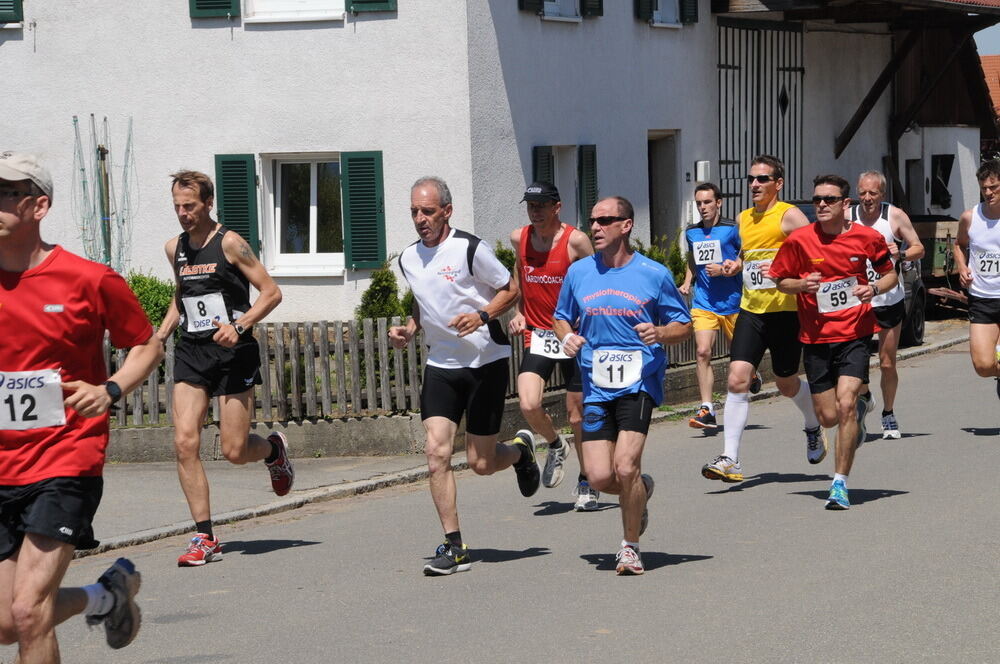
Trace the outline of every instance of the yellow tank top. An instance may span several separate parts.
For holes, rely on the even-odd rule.
[[[759,268],[759,262],[773,259],[787,236],[781,229],[781,221],[785,212],[795,206],[779,201],[766,212],[758,213],[752,208],[742,211],[739,216],[738,221],[744,264],[741,308],[754,313],[765,313],[796,310],[796,295],[782,294]]]

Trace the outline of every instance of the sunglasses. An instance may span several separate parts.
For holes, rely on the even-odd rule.
[[[746,179],[748,184],[753,184],[755,181],[764,184],[768,183],[777,179],[772,175],[753,175],[747,174]]]
[[[596,223],[602,226],[606,226],[612,223],[629,219],[629,218],[617,216],[605,216],[601,217],[592,217],[588,219],[591,224]]]
[[[14,198],[27,197],[32,196],[31,191],[27,192],[10,189],[0,189],[0,199],[5,198]]]
[[[826,196],[813,196],[811,200],[814,205],[819,205],[821,202],[827,205],[831,205],[839,201],[844,200],[845,196],[835,196],[830,195]]]

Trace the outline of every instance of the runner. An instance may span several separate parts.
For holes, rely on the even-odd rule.
[[[723,273],[730,276],[743,272],[743,288],[740,309],[731,346],[727,397],[723,413],[725,445],[723,453],[702,468],[702,475],[708,479],[734,483],[743,481],[744,476],[739,455],[740,442],[749,415],[749,394],[753,373],[766,350],[770,350],[776,386],[783,395],[792,399],[804,418],[808,461],[816,465],[826,456],[827,441],[814,412],[806,382],[798,377],[801,344],[798,338],[799,327],[794,296],[780,293],[767,275],[770,263],[787,236],[796,229],[808,225],[808,220],[798,208],[778,200],[778,195],[784,185],[784,166],[778,158],[762,154],[753,159],[747,179],[754,206],[740,213],[739,221],[743,260],[723,261]]]
[[[443,179],[425,176],[415,182],[411,190],[411,216],[420,239],[405,249],[399,257],[399,266],[415,297],[413,316],[405,325],[391,327],[387,333],[394,348],[403,348],[422,327],[428,351],[421,394],[421,417],[427,436],[425,452],[428,461],[430,490],[445,536],[445,542],[437,548],[434,558],[422,568],[425,575],[446,575],[471,569],[471,553],[462,538],[458,519],[455,476],[450,463],[458,424],[466,414],[466,453],[469,466],[478,475],[490,475],[513,465],[521,494],[528,498],[537,491],[540,479],[531,435],[517,439],[510,445],[498,442],[508,378],[510,343],[496,318],[515,303],[518,293],[516,283],[485,242],[473,235],[450,227],[453,210],[451,192]]]
[[[181,171],[172,175],[172,193],[175,211],[183,232],[166,243],[165,252],[177,278],[177,291],[157,335],[165,342],[180,325],[180,338],[174,361],[173,417],[179,479],[197,531],[178,561],[178,566],[199,566],[222,559],[222,544],[214,532],[211,516],[209,484],[200,458],[201,432],[212,396],[220,398],[219,436],[223,455],[231,463],[240,465],[264,460],[269,472],[273,491],[281,497],[292,489],[294,474],[284,434],[273,432],[266,439],[250,432],[254,401],[254,385],[261,383],[259,349],[251,329],[281,302],[281,292],[244,239],[209,216],[214,202],[214,185],[208,175],[195,171]],[[251,283],[260,294],[251,306],[249,292]]]
[[[526,202],[530,224],[513,231],[509,239],[517,257],[514,279],[521,294],[518,311],[509,324],[510,333],[523,336],[524,349],[517,382],[521,412],[528,424],[548,442],[548,452],[542,475],[542,485],[551,488],[558,486],[564,478],[564,463],[568,453],[564,437],[557,434],[550,417],[542,406],[543,392],[555,366],[559,365],[566,380],[566,408],[580,469],[576,489],[575,511],[590,511],[598,508],[599,491],[590,487],[584,472],[581,441],[582,403],[582,387],[576,362],[562,353],[552,328],[552,315],[565,274],[572,262],[594,253],[587,234],[560,221],[561,199],[556,186],[546,182],[535,182],[527,189],[521,202]],[[531,430],[519,430],[515,438],[531,436]]]
[[[712,351],[719,329],[731,340],[739,308],[742,286],[742,277],[739,273],[729,276],[723,274],[722,263],[727,260],[734,261],[739,259],[740,243],[739,230],[734,221],[720,217],[723,200],[720,189],[714,183],[704,183],[696,186],[694,196],[701,220],[688,226],[684,233],[688,251],[684,283],[678,289],[685,296],[690,295],[692,283],[697,275],[695,295],[691,305],[691,314],[696,344],[697,376],[702,404],[697,414],[689,420],[689,427],[713,430],[717,427],[713,398],[714,374],[712,366]],[[760,385],[759,377],[756,382],[758,392]]]
[[[567,273],[555,312],[555,330],[567,355],[579,358],[584,398],[583,446],[584,462],[591,484],[600,491],[619,495],[624,537],[617,555],[617,575],[643,574],[644,570],[638,542],[648,523],[648,502],[654,490],[654,478],[641,472],[641,458],[653,409],[662,402],[667,357],[664,346],[684,341],[691,333],[690,315],[668,269],[629,248],[629,241],[634,222],[634,209],[628,200],[616,196],[600,200],[590,213],[591,232],[597,254],[573,264]],[[573,323],[579,320],[579,335],[573,331]]]
[[[804,362],[815,411],[824,427],[838,426],[835,453],[835,475],[825,507],[832,510],[847,510],[850,506],[846,484],[856,451],[858,396],[862,384],[868,375],[869,343],[878,326],[871,304],[872,297],[896,287],[898,280],[886,242],[881,233],[862,224],[847,221],[845,214],[849,202],[849,182],[836,174],[815,177],[812,201],[816,208],[817,223],[795,231],[786,239],[770,267],[770,275],[782,293],[797,295],[800,329],[799,338],[804,345]],[[869,281],[868,264],[878,277],[877,281]]]
[[[59,588],[75,550],[96,548],[92,523],[103,492],[102,474],[109,437],[108,407],[141,384],[163,357],[163,351],[143,310],[125,281],[108,267],[84,259],[41,239],[40,224],[50,209],[53,191],[51,174],[32,153],[0,152],[0,320],[5,332],[0,349],[0,578],[0,642],[18,645],[20,664],[56,663],[61,660],[54,626],[81,612],[89,625],[103,624],[108,645],[117,649],[130,644],[140,628],[141,616],[134,599],[142,580],[131,561],[120,557],[94,584],[80,588]],[[115,347],[131,347],[122,365],[108,378],[104,362],[103,345],[106,329]]]
[[[970,351],[973,365],[977,375],[984,377],[1000,377],[1000,231],[997,224],[1000,219],[1000,160],[991,160],[983,163],[976,173],[984,202],[961,214],[956,242],[960,250],[954,253],[962,287],[969,290]],[[1000,398],[1000,379],[995,387]]]

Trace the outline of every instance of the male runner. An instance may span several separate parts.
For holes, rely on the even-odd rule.
[[[164,342],[180,325],[180,342],[176,348],[174,364],[173,417],[179,479],[195,524],[196,534],[178,560],[178,566],[199,566],[222,559],[222,545],[212,526],[208,480],[199,455],[202,428],[212,396],[221,398],[219,432],[222,453],[229,462],[240,465],[263,460],[267,466],[274,492],[281,497],[290,491],[295,477],[283,433],[274,432],[266,439],[249,432],[254,408],[254,385],[261,383],[259,349],[251,329],[281,302],[281,292],[244,239],[210,217],[214,199],[214,185],[208,175],[195,171],[180,171],[172,175],[172,193],[175,211],[183,232],[166,243],[165,252],[177,279],[177,292],[157,334]],[[251,306],[249,292],[251,283],[260,294]]]
[[[792,232],[782,245],[770,267],[770,275],[782,293],[796,295],[805,368],[816,413],[824,427],[838,426],[835,453],[835,475],[825,507],[834,510],[849,509],[847,482],[856,450],[858,422],[856,416],[858,393],[868,374],[869,343],[878,325],[870,303],[873,297],[896,286],[898,279],[886,242],[881,233],[862,224],[846,220],[845,211],[849,203],[849,182],[836,174],[815,177],[812,201],[816,208],[817,223]],[[876,281],[869,281],[869,268],[878,276]]]
[[[739,455],[739,448],[749,411],[749,390],[753,372],[766,350],[770,350],[776,385],[783,396],[790,397],[803,415],[807,446],[807,458],[810,463],[819,463],[826,455],[827,443],[812,406],[807,383],[798,377],[801,344],[798,338],[799,327],[794,296],[781,293],[767,276],[771,261],[788,235],[796,229],[808,225],[808,220],[798,208],[777,199],[784,184],[784,166],[778,158],[761,154],[753,159],[747,179],[754,206],[740,213],[738,221],[742,246],[742,261],[723,261],[723,274],[733,275],[743,270],[743,289],[740,309],[731,346],[727,397],[724,409],[725,444],[723,453],[701,469],[704,478],[729,482],[742,482],[744,477]]]
[[[601,491],[619,495],[624,536],[617,555],[616,573],[622,576],[644,573],[638,542],[648,524],[647,503],[655,488],[652,476],[641,472],[641,458],[653,409],[662,402],[664,376],[667,363],[665,345],[679,343],[691,335],[690,315],[668,269],[629,248],[629,238],[634,225],[632,204],[624,198],[616,196],[600,200],[592,210],[590,222],[596,254],[573,264],[566,275],[555,312],[555,331],[567,355],[579,358],[584,398],[583,446],[584,464],[591,484]],[[572,330],[574,322],[579,321],[579,335]]]
[[[880,232],[884,237],[895,265],[904,272],[914,268],[912,262],[924,257],[924,248],[907,214],[901,209],[885,201],[886,183],[884,175],[877,171],[868,171],[861,174],[858,181],[858,204],[853,205],[848,212],[848,218],[861,223]],[[901,326],[905,316],[905,292],[901,279],[896,287],[873,298],[871,303],[878,325],[881,392],[884,404],[881,417],[883,439],[900,439],[901,435],[894,411],[894,403],[899,381],[896,365]],[[863,384],[858,398],[858,443],[863,443],[866,435],[865,416],[875,407],[867,384]],[[868,281],[877,280],[877,273],[869,271]],[[900,251],[900,244],[905,244],[905,250]]]
[[[960,216],[956,243],[960,250],[954,253],[961,284],[969,293],[970,352],[974,368],[979,377],[1000,377],[1000,227],[1000,160],[985,161],[978,170],[977,175],[983,201]],[[1000,397],[1000,380],[997,380],[997,393]]]
[[[582,387],[576,362],[563,353],[552,329],[552,315],[565,274],[572,262],[594,253],[587,234],[560,221],[561,199],[556,186],[546,182],[535,182],[526,189],[522,202],[526,202],[530,224],[512,231],[510,241],[516,256],[514,279],[520,292],[518,311],[509,324],[510,333],[523,336],[524,350],[517,381],[521,412],[531,427],[548,442],[548,452],[542,475],[542,484],[550,488],[558,486],[563,480],[567,448],[563,436],[557,434],[550,417],[541,405],[545,384],[558,363],[566,382],[566,407],[580,468],[575,494],[577,511],[589,511],[598,508],[599,491],[590,487],[584,471],[581,442],[582,402]],[[519,430],[515,437],[532,436],[531,431]]]
[[[411,216],[420,239],[402,251],[398,264],[415,297],[413,315],[405,325],[391,327],[387,333],[394,348],[402,348],[423,328],[428,352],[421,394],[421,417],[427,435],[425,451],[430,475],[430,490],[445,536],[445,542],[437,548],[434,558],[422,568],[426,576],[446,575],[471,569],[470,551],[462,539],[457,512],[455,476],[450,463],[458,424],[466,415],[466,453],[469,466],[478,475],[490,475],[513,465],[521,494],[528,498],[538,490],[539,478],[532,436],[520,437],[510,445],[498,442],[508,377],[510,343],[496,318],[514,304],[518,294],[516,283],[485,242],[466,232],[450,228],[450,218],[453,212],[451,192],[444,181],[436,177],[422,177],[411,187]]]
[[[20,664],[52,664],[61,661],[54,626],[82,612],[90,625],[103,623],[108,644],[114,649],[128,645],[136,636],[142,618],[134,600],[141,578],[130,560],[119,558],[94,584],[81,588],[59,588],[75,550],[97,547],[92,524],[103,490],[102,472],[109,438],[108,407],[139,385],[163,358],[163,351],[143,310],[125,281],[108,267],[84,259],[41,239],[40,224],[50,209],[53,191],[51,174],[32,154],[0,151],[0,321],[5,333],[0,348],[0,623],[0,644],[18,644]],[[115,347],[131,347],[122,365],[108,378],[103,357],[103,344],[106,329]]]
[[[685,238],[688,251],[684,282],[678,289],[686,297],[691,293],[691,285],[697,274],[695,295],[691,305],[691,314],[696,344],[697,376],[702,404],[697,414],[688,421],[691,428],[716,429],[717,424],[712,396],[715,375],[711,365],[713,347],[720,328],[731,341],[739,307],[742,289],[742,274],[723,275],[722,264],[725,260],[735,261],[739,259],[740,245],[739,230],[734,221],[720,217],[723,200],[720,189],[714,183],[701,183],[695,189],[694,199],[702,220],[685,228]]]

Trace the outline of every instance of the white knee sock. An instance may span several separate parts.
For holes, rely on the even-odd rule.
[[[724,408],[723,418],[725,442],[724,455],[735,461],[738,461],[739,448],[741,437],[747,423],[749,411],[749,394],[728,392]]]
[[[81,588],[87,593],[87,605],[84,611],[84,615],[89,616],[101,616],[107,614],[114,607],[115,599],[112,593],[100,583],[96,583]]]
[[[820,426],[815,412],[808,383],[803,379],[800,378],[800,384],[798,392],[792,399],[795,404],[802,413],[804,418],[804,425],[806,429],[813,429]]]

